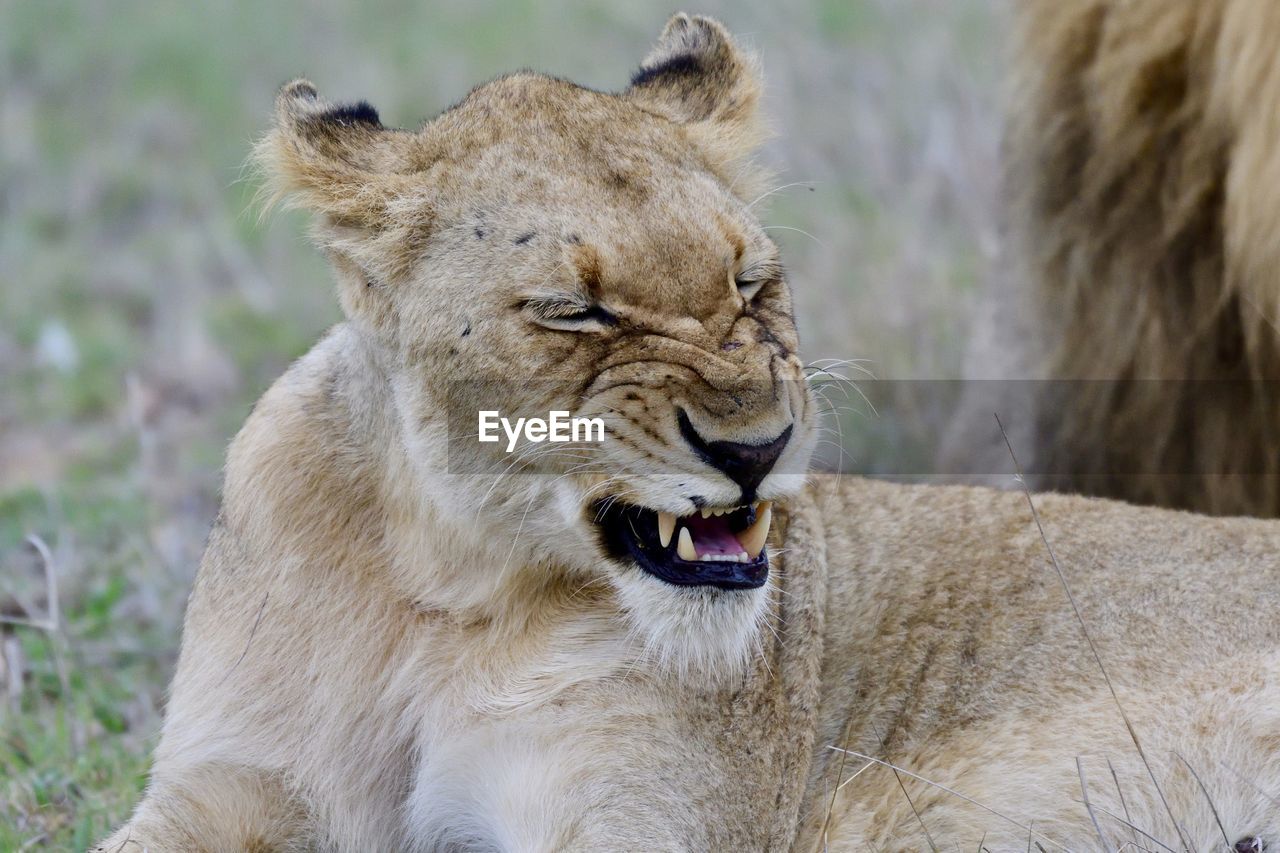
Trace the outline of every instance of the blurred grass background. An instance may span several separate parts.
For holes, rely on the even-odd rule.
[[[338,316],[326,267],[306,243],[302,218],[285,214],[259,225],[240,171],[252,140],[265,129],[277,85],[307,74],[330,100],[370,99],[388,124],[412,127],[457,100],[471,85],[504,71],[529,66],[603,89],[622,88],[674,7],[667,3],[546,0],[357,3],[352,0],[178,4],[122,0],[0,1],[0,614],[45,616],[44,563],[51,561],[59,582],[58,628],[4,627],[0,708],[0,850],[82,848],[126,816],[143,782],[177,648],[183,605],[217,501],[223,448],[263,389]],[[767,106],[780,134],[766,154],[782,185],[765,217],[784,248],[797,298],[807,358],[861,358],[881,378],[957,378],[978,290],[993,265],[999,96],[1005,39],[999,0],[739,0],[710,0],[688,10],[715,14],[762,53],[768,78]]]

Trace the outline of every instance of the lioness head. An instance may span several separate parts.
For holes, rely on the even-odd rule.
[[[804,383],[789,293],[777,248],[751,211],[761,182],[749,159],[762,135],[757,68],[718,22],[681,14],[673,17],[625,91],[611,95],[528,72],[484,84],[416,132],[386,128],[370,105],[333,106],[304,80],[288,84],[277,99],[277,125],[257,152],[279,191],[318,214],[318,239],[338,274],[342,304],[352,326],[371,343],[390,378],[405,456],[437,518],[452,522],[451,535],[422,543],[423,549],[462,554],[452,572],[459,601],[494,596],[512,573],[561,574],[576,584],[608,588],[647,647],[683,666],[741,660],[760,624],[770,576],[768,537],[773,506],[799,490],[812,444],[814,410]],[[483,409],[514,417],[559,411],[604,420],[605,440],[556,444],[476,442],[477,413]],[[469,442],[456,433],[458,423],[470,425]]]

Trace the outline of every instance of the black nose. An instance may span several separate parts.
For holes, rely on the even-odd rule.
[[[705,441],[693,427],[684,411],[678,409],[678,423],[681,434],[702,460],[721,471],[742,488],[745,500],[752,499],[758,486],[772,469],[785,448],[792,431],[791,424],[775,438],[763,444],[747,444],[724,441]]]

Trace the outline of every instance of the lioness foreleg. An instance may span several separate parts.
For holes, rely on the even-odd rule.
[[[307,849],[309,844],[304,832],[304,811],[284,784],[273,775],[253,769],[210,764],[165,773],[152,779],[145,796],[127,824],[93,848],[89,853],[178,853],[213,853],[232,850],[259,853]]]

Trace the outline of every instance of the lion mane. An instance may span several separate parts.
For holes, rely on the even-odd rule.
[[[1218,514],[1280,515],[1280,457],[1274,445],[1280,409],[1280,372],[1280,97],[1280,5],[1248,0],[1028,0],[1016,5],[1016,52],[1005,145],[1006,179],[1013,252],[1019,260],[1012,287],[1027,288],[1035,329],[1030,337],[1043,342],[1031,375],[1057,380],[1042,387],[1034,425],[1040,485]]]

